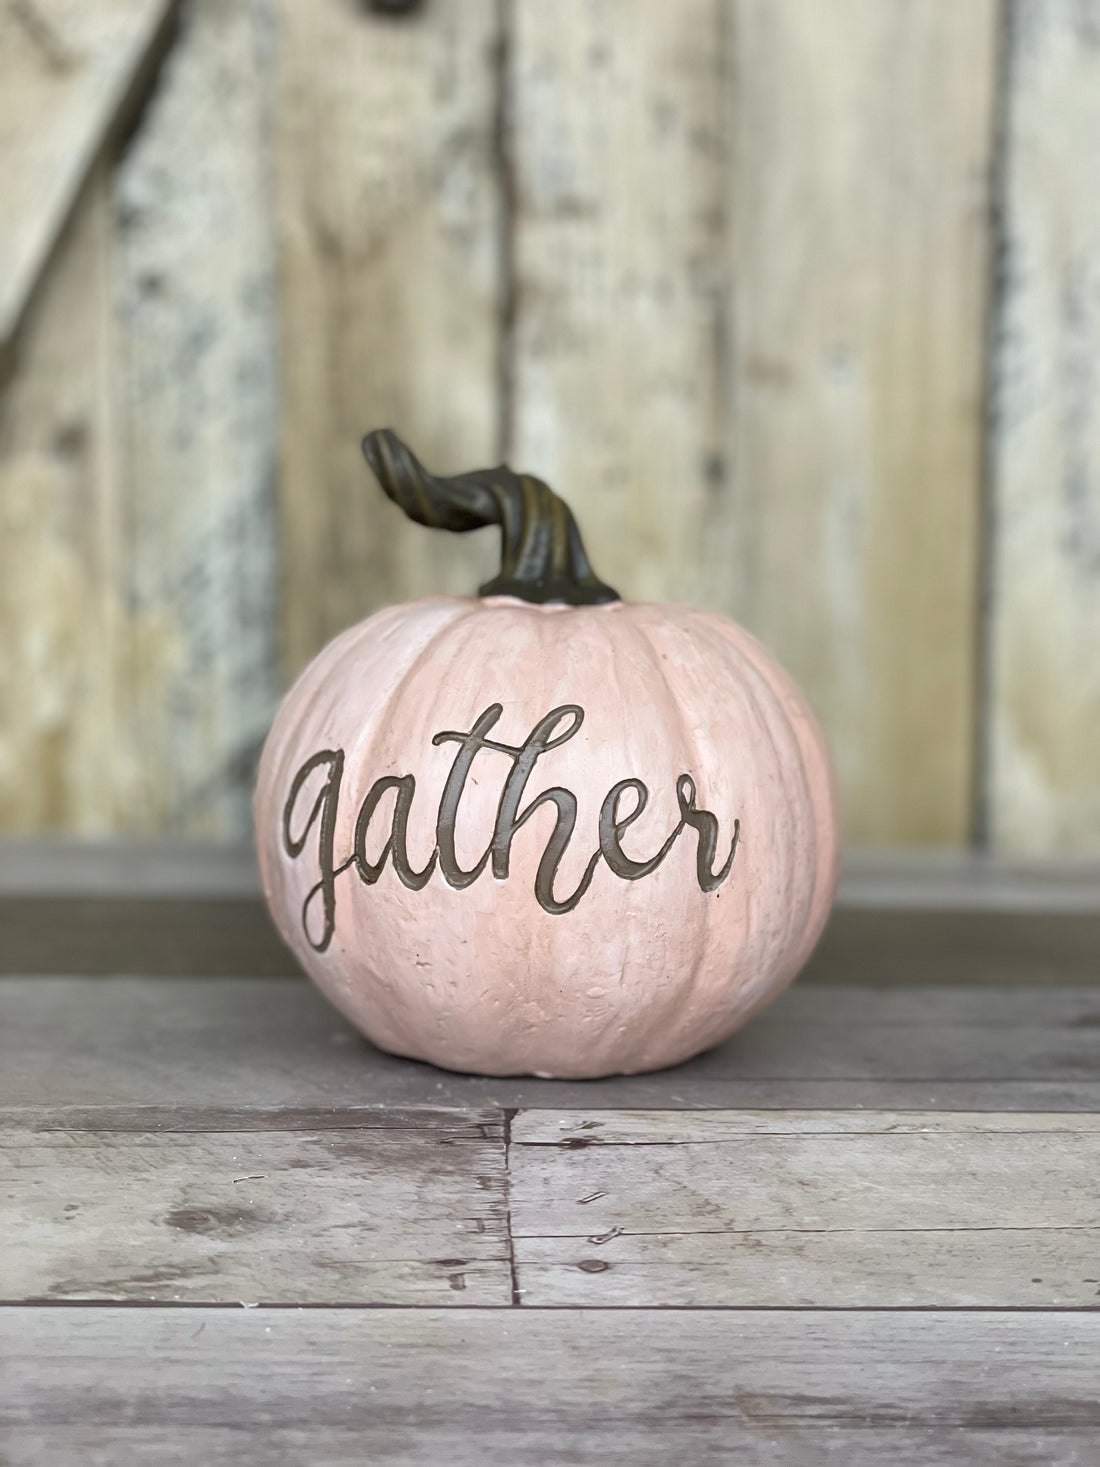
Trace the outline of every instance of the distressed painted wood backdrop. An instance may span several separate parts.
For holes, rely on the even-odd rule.
[[[744,620],[805,685],[835,748],[851,840],[1048,852],[1100,849],[1100,0],[497,0],[428,0],[403,17],[356,0],[0,0],[0,830],[244,834],[254,759],[281,686],[333,632],[390,599],[473,587],[493,562],[492,535],[439,540],[404,523],[369,480],[356,445],[364,428],[390,423],[445,471],[508,459],[548,478],[574,503],[597,567],[632,597],[703,602]]]

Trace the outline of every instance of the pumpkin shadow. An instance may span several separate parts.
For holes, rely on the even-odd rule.
[[[785,993],[740,1031],[712,1048],[674,1066],[638,1074],[586,1079],[543,1078],[529,1075],[494,1077],[440,1068],[428,1062],[390,1054],[356,1032],[355,1047],[369,1076],[369,1103],[453,1106],[494,1106],[505,1109],[609,1109],[633,1107],[652,1109],[725,1109],[769,1105],[775,1085],[785,1086],[822,1073],[824,1055],[801,1016],[798,987]]]

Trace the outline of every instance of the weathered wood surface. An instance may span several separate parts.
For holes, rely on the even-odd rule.
[[[510,1159],[511,1222],[519,1292],[525,1305],[816,1307],[1096,1307],[1100,1297],[1100,1115],[989,1115],[814,1112],[594,1112],[586,1116],[521,1111],[512,1123]]]
[[[676,5],[640,0],[626,22],[620,6],[576,0],[549,6],[537,0],[516,0],[507,46],[508,158],[512,176],[513,328],[509,345],[509,454],[516,467],[538,472],[570,500],[599,573],[630,599],[730,602],[732,526],[723,459],[726,233],[728,55],[724,44],[724,0],[690,0]]]
[[[994,0],[959,7],[883,5],[873,0],[809,7],[758,0],[638,5],[627,27],[613,5],[519,1],[508,45],[515,286],[511,346],[510,448],[515,461],[549,477],[578,507],[596,564],[627,595],[702,601],[738,615],[778,653],[807,687],[836,752],[851,836],[860,839],[945,843],[965,841],[972,819],[982,372],[996,19]]]
[[[0,229],[0,383],[5,362],[47,264],[82,192],[142,85],[147,64],[156,56],[177,0],[86,0],[77,6],[62,0],[5,0],[0,6],[0,195],[3,199],[3,223]]]
[[[511,457],[553,478],[578,504],[598,564],[629,593],[707,601],[745,619],[805,683],[837,750],[851,835],[878,841],[964,842],[974,824],[1003,851],[1096,850],[1100,823],[1096,384],[1098,209],[1091,171],[1100,125],[1097,0],[800,6],[795,0],[637,0],[628,26],[608,0],[477,0],[401,18],[349,3],[6,0],[0,6],[0,355],[16,365],[0,404],[1,625],[13,650],[0,674],[20,688],[0,746],[0,826],[6,829],[245,831],[249,772],[281,675],[341,626],[390,599],[473,587],[494,562],[495,536],[428,536],[381,499],[357,453],[362,428],[389,420],[444,469]],[[984,368],[989,367],[988,620],[978,631]]]
[[[270,20],[263,0],[228,6],[217,0],[189,0],[153,98],[113,177],[114,295],[120,434],[117,472],[120,507],[116,594],[126,609],[127,637],[119,652],[119,712],[112,758],[96,775],[117,785],[116,830],[238,836],[247,829],[255,760],[276,702],[278,686],[277,540],[274,494],[275,367],[275,254],[270,192]]]
[[[494,564],[495,536],[430,535],[387,504],[364,465],[358,443],[366,430],[388,425],[407,437],[431,468],[451,472],[494,463],[499,459],[498,346],[500,295],[501,183],[496,163],[498,8],[494,0],[427,6],[408,19],[342,0],[280,0],[275,116],[281,331],[283,341],[280,458],[283,630],[288,671],[294,672],[335,633],[387,602],[442,591],[472,592]]]
[[[987,816],[992,840],[1001,849],[1036,852],[1095,850],[1100,836],[1100,447],[1100,199],[1095,182],[1100,136],[1100,3],[1068,0],[1012,1],[1007,7],[1004,163],[1002,170],[999,301],[993,365],[991,680],[989,713]]]
[[[100,1467],[126,1462],[201,1461],[213,1467],[292,1467],[306,1459],[317,1467],[367,1461],[405,1467],[433,1464],[625,1464],[660,1467],[674,1460],[711,1467],[736,1461],[767,1467],[882,1467],[1007,1467],[1082,1467],[1093,1460],[1100,1422],[1096,1383],[1100,1314],[937,1314],[681,1311],[332,1311],[113,1309],[2,1310],[0,1348],[5,1363],[0,1409],[5,1453],[19,1467],[53,1467],[76,1459]]]
[[[823,5],[737,0],[732,9],[734,138],[729,201],[734,266],[730,431],[738,553],[729,606],[777,652],[806,689],[832,739],[851,839],[955,845],[966,840],[972,820],[982,376],[997,10],[993,0],[915,5],[849,0]]]
[[[148,1106],[0,1112],[0,1170],[5,1244],[0,1303],[100,1301],[282,1304],[647,1307],[1100,1307],[1099,1116],[1075,1115],[799,1112],[519,1111],[511,1122],[508,1149],[500,1110],[242,1109]]]
[[[145,1130],[143,1117],[131,1115],[107,1129],[55,1129],[0,1127],[4,1259],[0,1275],[1,1302],[97,1300],[227,1303],[505,1305],[512,1298],[507,1238],[503,1127],[495,1111],[360,1113],[350,1127],[312,1129],[292,1115],[282,1131],[277,1118],[264,1117],[260,1129],[248,1114],[225,1117],[178,1115],[174,1129]]]
[[[383,1054],[369,1046],[308,984],[296,979],[74,979],[0,979],[0,1106],[21,1107],[120,1105],[250,1106],[471,1105],[589,1108],[647,1107],[852,1109],[865,1106],[922,1110],[1100,1110],[1100,989],[889,988],[798,984],[738,1035],[716,1049],[672,1070],[592,1083],[456,1076]]]
[[[185,7],[185,22],[135,141],[112,177],[102,170],[90,181],[22,330],[19,370],[0,396],[0,512],[3,516],[1,622],[9,650],[0,674],[6,717],[0,740],[0,821],[7,830],[94,832],[175,828],[238,835],[246,825],[252,761],[274,703],[276,668],[274,596],[272,252],[264,189],[260,26],[251,7],[217,7],[198,1]],[[54,35],[59,87],[98,65],[102,84],[136,61],[132,52],[167,6],[97,5],[50,18],[50,7],[12,6],[42,45]],[[111,16],[102,55],[91,43]]]
[[[4,649],[0,665],[0,824],[8,832],[64,829],[70,832],[106,831],[114,827],[114,699],[113,650],[117,621],[115,452],[109,319],[109,223],[106,178],[100,173],[91,182],[24,327],[20,370],[0,394],[0,625]]]
[[[1004,1228],[998,1224],[968,1230],[907,1228],[836,1230],[792,1227],[730,1230],[694,1228],[682,1218],[652,1233],[616,1232],[614,1224],[572,1238],[517,1235],[515,1243],[517,1283],[523,1304],[533,1307],[633,1308],[658,1307],[817,1308],[846,1309],[1098,1307],[1100,1229]]]

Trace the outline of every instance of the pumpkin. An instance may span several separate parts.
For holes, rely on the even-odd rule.
[[[675,606],[628,604],[593,573],[570,510],[543,482],[503,467],[446,478],[431,475],[394,433],[382,429],[363,440],[366,458],[389,498],[422,525],[460,532],[495,523],[502,531],[502,572],[474,597],[433,597],[382,610],[336,638],[306,669],[284,699],[263,750],[254,803],[263,890],[280,933],[324,994],[376,1044],[396,1054],[482,1074],[593,1077],[669,1066],[725,1038],[778,993],[804,963],[821,931],[836,889],[838,846],[834,783],[823,739],[797,687],[753,637],[721,615]]]

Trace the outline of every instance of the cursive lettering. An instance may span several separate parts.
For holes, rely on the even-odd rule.
[[[526,788],[539,760],[577,735],[586,715],[579,705],[560,705],[540,719],[520,746],[489,738],[502,714],[503,706],[496,702],[484,710],[468,731],[443,730],[432,737],[433,746],[455,743],[458,747],[440,798],[435,828],[436,845],[426,865],[417,872],[410,864],[407,847],[408,822],[417,785],[413,774],[383,776],[374,782],[358,809],[351,854],[335,864],[335,832],[345,759],[343,750],[323,750],[308,758],[295,775],[283,810],[283,846],[292,859],[300,856],[315,825],[319,876],[304,899],[301,915],[303,933],[315,951],[326,951],[335,933],[336,878],[351,867],[366,886],[377,883],[388,860],[402,883],[411,890],[422,890],[437,868],[448,886],[461,891],[477,880],[489,865],[494,880],[508,879],[513,837],[540,808],[551,803],[556,809],[555,824],[537,866],[533,892],[541,908],[554,915],[571,912],[588,890],[600,860],[620,879],[636,881],[656,871],[688,826],[696,832],[696,876],[702,892],[714,892],[729,876],[740,840],[740,820],[735,818],[729,851],[721,867],[714,869],[720,824],[714,814],[698,807],[695,780],[685,772],[676,779],[679,822],[652,856],[640,860],[629,857],[622,848],[622,836],[641,816],[649,801],[649,790],[639,778],[622,779],[609,790],[599,811],[598,846],[588,860],[576,888],[566,896],[558,896],[555,885],[559,867],[575,832],[578,810],[576,794],[560,785],[546,789],[523,805]],[[472,868],[462,868],[456,854],[456,826],[459,809],[475,759],[485,751],[505,755],[512,763],[503,783],[490,842]],[[396,795],[387,840],[376,861],[367,857],[368,831],[382,798],[392,789]],[[313,774],[320,769],[325,775],[303,822],[297,807]],[[634,804],[624,812],[621,804],[631,794]],[[320,901],[320,931],[314,912]]]

